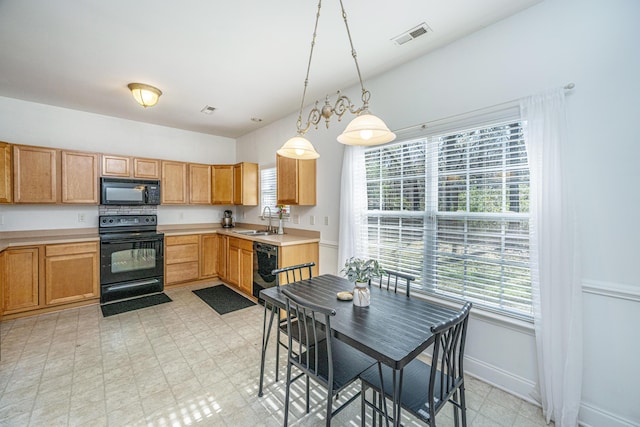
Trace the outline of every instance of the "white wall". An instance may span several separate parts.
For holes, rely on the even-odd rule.
[[[12,143],[51,147],[201,163],[234,163],[236,158],[235,139],[215,136],[99,115],[8,98],[0,97],[0,140]],[[0,207],[1,222],[0,231],[94,227],[98,226],[98,206],[79,206],[5,205]],[[231,207],[173,207],[159,206],[158,211],[159,224],[219,223],[223,210]],[[86,219],[83,223],[78,222],[78,214],[84,214]]]
[[[372,94],[371,111],[383,118],[392,129],[398,129],[506,102],[573,81],[577,87],[567,98],[569,133],[566,164],[577,212],[584,290],[584,327],[585,335],[582,422],[593,426],[640,425],[640,406],[631,388],[640,377],[640,366],[635,359],[640,350],[637,328],[640,323],[640,283],[636,269],[640,229],[634,221],[640,205],[636,183],[640,177],[637,165],[640,150],[635,125],[640,113],[640,56],[637,44],[640,39],[640,2],[629,0],[596,1],[548,0],[523,12],[385,74],[364,81]],[[473,373],[529,399],[535,387],[535,341],[530,328],[520,324],[508,324],[476,314],[472,319],[467,368]],[[291,212],[300,214],[305,227],[321,231],[321,272],[335,272],[342,148],[334,138],[345,125],[334,120],[329,131],[322,127],[307,134],[322,156],[318,161],[318,206],[311,208],[293,208]],[[297,113],[237,140],[238,159],[273,164],[275,150],[294,133]],[[308,226],[309,215],[330,217],[329,227],[318,221],[315,226]],[[245,209],[247,220],[259,222],[257,209]],[[357,89],[352,88],[347,93],[357,95]]]

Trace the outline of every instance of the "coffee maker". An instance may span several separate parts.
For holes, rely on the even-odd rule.
[[[233,212],[230,210],[226,210],[225,209],[224,214],[222,221],[222,227],[225,228],[230,228],[234,227],[233,219],[232,214]]]

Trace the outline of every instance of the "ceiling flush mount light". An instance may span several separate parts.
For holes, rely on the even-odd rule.
[[[339,122],[347,111],[353,114],[357,115],[337,139],[341,143],[349,145],[361,145],[366,146],[383,144],[394,140],[396,136],[391,132],[383,121],[369,112],[368,107],[370,96],[370,92],[364,88],[356,53],[353,44],[345,10],[342,0],[340,2],[342,14],[361,88],[363,105],[359,107],[355,106],[349,98],[338,91],[335,103],[331,104],[327,95],[324,105],[319,109],[317,100],[314,108],[310,111],[305,126],[302,122],[302,115],[315,42],[322,0],[319,0],[315,24],[299,114],[297,122],[297,135],[286,142],[277,152],[281,156],[300,159],[312,159],[320,157],[310,141],[303,136],[313,125],[316,129],[323,118],[328,129],[331,116],[335,114]]]
[[[157,102],[162,93],[159,89],[149,85],[138,83],[129,83],[128,86],[134,98],[141,106],[145,107],[150,107],[156,105]]]

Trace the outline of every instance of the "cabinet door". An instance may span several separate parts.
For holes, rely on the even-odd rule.
[[[154,159],[134,158],[134,167],[133,174],[134,178],[145,179],[149,179],[160,180],[160,161]]]
[[[241,273],[239,286],[242,291],[248,295],[252,295],[253,285],[253,252],[246,250],[242,250],[240,255],[241,259]]]
[[[282,204],[297,205],[298,199],[298,189],[297,170],[298,164],[297,160],[277,155],[277,164],[276,168],[277,176],[277,203]]]
[[[131,177],[131,158],[129,157],[112,155],[102,154],[102,176],[125,177]]]
[[[168,161],[162,161],[162,183],[161,194],[162,204],[188,204],[187,181],[187,163]]]
[[[218,267],[218,244],[219,240],[217,234],[203,234],[201,237],[200,271],[201,278],[211,277],[216,275],[218,272],[217,265]]]
[[[288,158],[277,155],[277,204],[302,205],[316,205],[316,160],[300,160]]]
[[[12,203],[12,194],[13,190],[12,185],[12,178],[11,145],[0,141],[0,203]]]
[[[45,269],[45,304],[54,305],[74,302],[97,298],[100,296],[99,283],[99,267],[98,242],[51,245],[46,246]]]
[[[58,154],[57,150],[40,147],[20,146],[13,146],[13,153],[14,179],[14,201],[17,203],[54,203],[58,202]]]
[[[234,165],[233,170],[234,174],[233,197],[233,204],[238,205],[254,206],[258,204],[258,165],[254,163],[242,163]]]
[[[2,311],[7,314],[35,309],[39,306],[39,248],[22,248],[20,249],[8,249],[2,254],[3,262],[3,292]]]
[[[62,203],[75,203],[98,204],[99,200],[98,179],[98,154],[62,151]]]
[[[212,169],[212,204],[224,204],[228,205],[233,204],[233,192],[234,170],[233,165],[214,165]]]
[[[240,281],[241,269],[241,255],[242,251],[239,247],[235,247],[230,244],[228,251],[228,265],[227,276],[226,278],[229,283],[239,288]]]
[[[211,165],[193,164],[189,164],[189,200],[190,204],[202,204],[211,205]]]
[[[228,274],[227,275],[228,268],[228,243],[229,239],[228,236],[218,235],[218,262],[217,269],[219,278],[226,281]]]

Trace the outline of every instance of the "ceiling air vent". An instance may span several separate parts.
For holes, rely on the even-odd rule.
[[[213,113],[214,112],[216,108],[208,105],[207,105],[200,110],[200,111],[205,114],[209,115]]]
[[[402,45],[406,43],[432,31],[432,29],[424,22],[419,25],[391,39],[394,42],[398,45]]]

